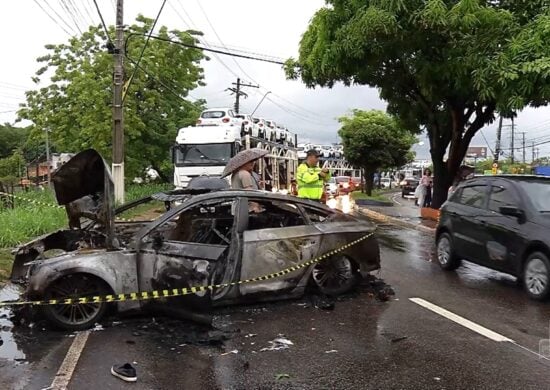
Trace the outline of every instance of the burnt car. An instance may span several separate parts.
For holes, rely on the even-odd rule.
[[[548,235],[550,227],[550,178],[533,176],[487,176],[474,178],[461,183],[442,208],[436,235],[438,263],[444,270],[453,270],[460,266],[463,259],[515,276],[522,282],[526,292],[531,298],[539,300],[547,299],[550,295],[550,239]]]
[[[97,154],[88,153],[95,161],[94,165],[75,164],[71,159],[54,178],[57,199],[68,208],[72,229],[61,230],[39,238],[18,248],[11,280],[24,286],[23,298],[29,300],[46,300],[136,293],[203,286],[221,285],[256,278],[296,266],[374,232],[373,225],[315,202],[261,191],[223,190],[202,193],[198,190],[186,190],[155,195],[115,210],[111,207],[112,182],[106,166]],[[149,305],[171,305],[199,311],[215,306],[299,297],[309,285],[326,294],[337,295],[352,289],[361,276],[380,268],[379,247],[375,237],[370,237],[322,261],[272,279],[208,289],[181,297],[148,301],[128,300],[115,303],[119,312],[141,309]],[[56,326],[71,330],[85,329],[98,322],[106,313],[108,302],[39,306],[42,313]],[[153,198],[163,202],[181,203],[151,222],[115,222],[114,215]],[[70,176],[88,178],[92,173],[106,181],[98,180],[83,191],[78,191],[70,185]],[[79,219],[89,219],[80,226]],[[83,198],[90,198],[78,207]]]
[[[402,193],[402,198],[404,198],[407,196],[414,196],[416,189],[417,188],[419,184],[419,180],[415,178],[409,177],[401,181],[400,184],[401,189]]]

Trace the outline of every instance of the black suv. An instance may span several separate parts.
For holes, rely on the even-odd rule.
[[[525,290],[531,298],[542,300],[548,298],[550,293],[550,178],[535,176],[489,176],[473,178],[461,184],[442,207],[436,234],[438,264],[445,270],[453,270],[460,266],[463,259],[518,277],[523,283]]]

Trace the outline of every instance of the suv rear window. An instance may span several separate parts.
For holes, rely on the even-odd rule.
[[[223,111],[207,111],[202,113],[201,118],[208,119],[218,119],[222,118],[227,114]]]

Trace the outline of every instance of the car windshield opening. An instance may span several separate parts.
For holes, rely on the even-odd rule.
[[[195,165],[225,165],[231,157],[233,146],[231,143],[221,143],[219,144],[192,144],[178,145],[175,151],[175,162],[176,166]]]

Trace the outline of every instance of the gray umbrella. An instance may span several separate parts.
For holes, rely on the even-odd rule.
[[[268,154],[268,151],[262,149],[254,148],[250,149],[244,150],[238,153],[233,157],[229,160],[222,174],[222,177],[228,176],[237,170],[245,164],[251,161],[256,160]]]

